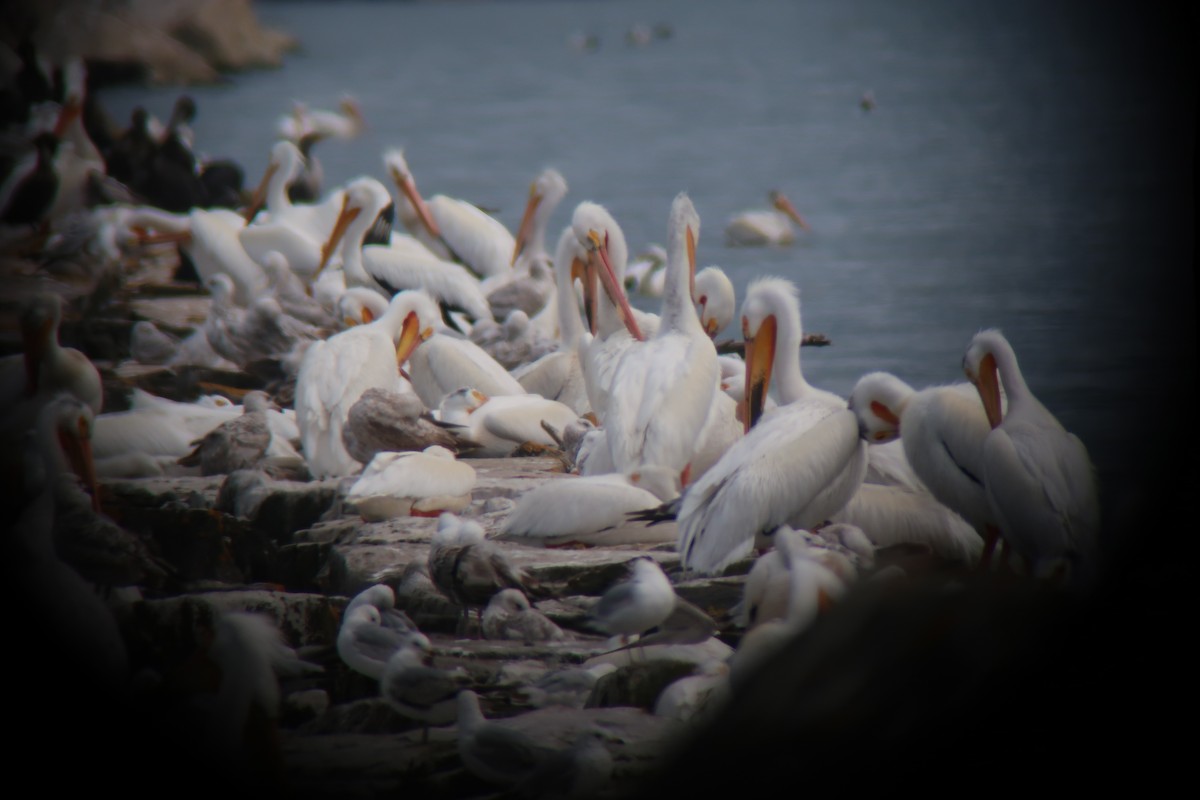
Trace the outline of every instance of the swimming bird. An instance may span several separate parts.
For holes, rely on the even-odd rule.
[[[560,641],[565,639],[566,635],[561,628],[532,606],[522,592],[516,589],[504,589],[493,596],[482,614],[481,627],[484,638],[498,640],[516,640],[528,643]]]
[[[686,486],[690,463],[698,442],[697,434],[708,417],[718,385],[719,373],[716,350],[701,325],[691,298],[696,245],[700,228],[700,219],[687,195],[682,193],[673,200],[668,229],[667,275],[660,323],[655,335],[643,344],[627,348],[614,372],[604,421],[614,464],[619,472],[654,465],[679,470]],[[664,406],[671,409],[669,414],[662,413]]]
[[[611,635],[619,636],[622,644],[627,644],[630,636],[639,635],[662,623],[670,616],[676,605],[676,594],[669,580],[656,561],[651,556],[637,556],[628,562],[629,575],[627,579],[609,588],[589,612],[589,619],[601,630]]]
[[[839,396],[814,388],[806,382],[799,365],[799,343],[802,336],[798,292],[788,281],[764,277],[751,284],[742,307],[742,324],[746,347],[746,398],[742,414],[748,432],[681,496],[678,510],[679,550],[685,568],[713,573],[749,552],[756,537],[785,524],[811,529],[845,506],[861,484],[867,468],[866,443],[860,438],[857,420]],[[774,377],[782,404],[763,418],[762,407]]]
[[[451,451],[438,445],[432,445],[419,452],[378,452],[367,464],[360,477],[346,494],[345,500],[367,521],[376,521],[401,516],[437,517],[444,512],[460,512],[469,504],[476,479],[475,470],[470,465],[457,461]]]
[[[963,359],[964,372],[977,389],[992,430],[984,441],[983,479],[990,505],[1005,542],[1031,565],[1035,575],[1045,576],[1065,567],[1071,577],[1089,575],[1096,567],[1100,515],[1096,470],[1081,439],[1067,431],[1031,391],[1021,372],[1013,348],[1000,331],[991,328],[974,335]],[[1008,400],[1007,413],[1002,416],[1001,386]]]
[[[374,387],[367,390],[351,408],[342,432],[343,442],[348,454],[365,465],[379,452],[421,451],[433,445],[438,445],[456,454],[479,449],[478,443],[471,441],[461,426],[435,419],[415,395]]]
[[[422,292],[403,292],[393,297],[386,312],[374,322],[350,328],[310,347],[305,354],[298,373],[295,394],[296,419],[299,426],[305,459],[315,477],[351,474],[359,469],[359,464],[346,450],[342,440],[342,430],[351,409],[366,390],[373,387],[396,391],[400,385],[398,364],[407,359],[416,347],[431,336],[438,317],[437,306]]]
[[[795,233],[791,223],[793,222],[803,231],[811,230],[807,223],[784,194],[776,189],[769,192],[772,209],[743,212],[732,217],[727,224],[725,233],[728,244],[738,246],[753,246],[790,244],[795,241]]]

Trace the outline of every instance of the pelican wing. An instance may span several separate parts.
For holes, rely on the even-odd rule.
[[[866,456],[854,413],[819,402],[797,402],[781,408],[763,420],[745,437],[737,441],[713,467],[684,493],[679,513],[679,549],[686,567],[711,574],[749,552],[756,534],[771,531],[785,523],[807,528],[824,521],[847,502],[865,474]]]
[[[511,269],[510,263],[515,246],[515,240],[511,233],[499,222],[471,204],[441,195],[436,195],[428,200],[429,210],[441,231],[443,239],[471,270],[483,277],[509,274]]]
[[[658,498],[646,490],[630,485],[622,475],[601,475],[574,479],[568,478],[545,483],[524,494],[506,520],[499,538],[511,539],[534,538],[555,538],[572,535],[585,535],[625,524],[625,514],[659,506]]]
[[[438,301],[461,309],[476,320],[493,320],[492,312],[478,281],[460,265],[438,258],[430,253],[420,254],[412,246],[388,247],[372,245],[362,248],[363,266],[370,276],[392,294],[411,289],[422,289]]]

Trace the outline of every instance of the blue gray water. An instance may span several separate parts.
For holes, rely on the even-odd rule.
[[[980,327],[1000,327],[1013,343],[1031,388],[1089,447],[1110,490],[1142,470],[1130,447],[1158,433],[1171,386],[1161,376],[1194,371],[1195,303],[1190,264],[1191,210],[1174,202],[1190,186],[1192,142],[1195,92],[1174,109],[1163,101],[1167,88],[1150,82],[1165,66],[1137,17],[1092,4],[912,2],[662,0],[658,2],[265,3],[257,6],[263,22],[294,34],[304,46],[281,70],[238,74],[227,85],[197,88],[196,143],[209,154],[238,158],[254,182],[264,167],[276,120],[297,100],[332,109],[343,91],[357,96],[370,126],[360,139],[319,145],[328,185],[365,173],[382,178],[381,152],[402,145],[423,193],[463,197],[488,208],[515,230],[532,177],[546,164],[560,168],[572,188],[550,227],[555,234],[580,199],[603,202],[623,226],[632,250],[664,239],[669,200],[680,190],[688,190],[703,220],[698,261],[724,266],[740,293],[756,274],[788,276],[801,287],[804,328],[829,335],[833,347],[804,350],[804,370],[813,384],[845,394],[867,370],[890,370],[917,387],[963,379],[959,364],[967,341]],[[723,223],[736,211],[764,205],[773,186],[787,192],[814,230],[793,248],[731,249],[723,246]],[[178,89],[108,90],[102,97],[119,120],[139,103],[165,119]],[[634,23],[669,23],[674,35],[641,48],[626,44],[624,34]],[[589,32],[601,39],[595,53],[574,50],[569,37]],[[869,89],[878,105],[868,113],[858,103]]]

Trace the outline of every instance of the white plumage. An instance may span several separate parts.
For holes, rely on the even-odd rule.
[[[347,493],[346,499],[368,522],[401,516],[439,516],[443,511],[459,512],[469,504],[476,477],[475,471],[470,465],[458,462],[450,450],[434,444],[421,452],[378,452],[363,471],[362,475]]]

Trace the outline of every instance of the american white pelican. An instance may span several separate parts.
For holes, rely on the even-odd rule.
[[[567,637],[560,627],[531,606],[525,595],[516,589],[504,589],[492,597],[482,615],[482,630],[484,638],[498,640],[515,640],[529,643],[536,642],[561,641]]]
[[[557,350],[524,367],[514,370],[513,375],[528,392],[564,403],[581,415],[591,410],[579,355],[579,342],[585,334],[574,287],[574,276],[583,274],[587,254],[579,244],[572,228],[568,226],[563,230],[556,248],[554,267],[556,293],[554,303],[558,321],[559,345]]]
[[[746,626],[752,628],[774,619],[782,619],[794,632],[803,630],[814,622],[818,613],[843,597],[846,592],[846,584],[836,574],[818,561],[814,549],[808,546],[801,533],[785,526],[777,530],[772,536],[775,549],[757,559],[746,582],[744,604]]]
[[[673,200],[668,231],[668,262],[660,325],[654,337],[640,345],[627,349],[614,373],[604,422],[615,467],[622,472],[651,464],[679,470],[687,483],[688,467],[698,443],[697,433],[708,418],[720,375],[715,348],[701,325],[691,298],[696,246],[701,222],[689,198],[682,193]]]
[[[342,429],[351,408],[368,388],[376,387],[396,391],[400,387],[398,364],[407,359],[418,345],[430,336],[438,320],[438,310],[432,300],[422,292],[404,292],[393,297],[386,312],[374,322],[350,328],[310,347],[300,365],[295,392],[295,407],[305,458],[314,477],[346,475],[356,472],[361,466],[346,450],[342,440]]]
[[[248,224],[237,232],[239,241],[249,256],[262,266],[268,253],[275,251],[280,252],[295,273],[306,278],[314,275],[321,261],[323,245],[332,230],[340,204],[340,198],[331,197],[319,205],[293,205],[287,196],[286,189],[301,168],[302,156],[295,146],[284,140],[273,145],[268,166],[258,190],[247,211],[247,216],[251,218],[262,197],[267,202],[269,218]]]
[[[890,373],[874,372],[860,378],[851,393],[850,406],[856,413],[868,440],[873,443],[885,443],[899,437],[909,462],[922,482],[939,501],[959,514],[983,536],[988,528],[995,525],[983,481],[983,446],[991,428],[975,390],[970,384],[931,387],[917,391]]]
[[[476,478],[475,471],[470,465],[456,461],[452,452],[438,445],[432,445],[420,452],[379,452],[367,464],[361,476],[347,492],[346,501],[368,522],[403,516],[437,517],[444,512],[460,512],[469,505]]]
[[[552,273],[553,265],[545,243],[545,234],[548,221],[568,191],[567,182],[557,170],[547,168],[532,183],[525,211],[515,238],[512,278],[487,294],[488,299],[497,318],[505,318],[512,309],[520,309],[531,316],[537,314],[548,302],[554,302]]]
[[[793,284],[777,278],[762,278],[751,284],[741,310],[746,347],[746,397],[743,418],[749,429],[708,472],[686,490],[678,507],[679,549],[684,567],[711,574],[750,551],[756,536],[767,534],[784,524],[812,529],[844,506],[861,484],[867,468],[866,444],[859,436],[857,420],[838,396],[810,387],[799,368],[799,346],[802,338],[798,294]],[[763,402],[775,379],[782,405],[760,420]]]
[[[247,393],[243,400],[243,414],[219,425],[195,443],[195,449],[189,454],[181,458],[178,463],[184,466],[200,466],[202,476],[226,474],[239,469],[253,469],[266,455],[273,436],[266,414],[273,404],[269,396],[260,390]]]
[[[593,337],[580,339],[579,355],[591,408],[603,420],[606,412],[612,378],[621,356],[634,340],[643,341],[656,330],[658,319],[636,313],[629,304],[622,287],[628,251],[623,232],[607,210],[598,204],[586,201],[577,205],[572,218],[572,227],[579,244],[587,254],[584,279],[585,312]]]
[[[389,300],[375,290],[364,287],[352,287],[344,290],[337,300],[335,306],[335,313],[343,328],[347,328],[371,322],[385,313]]]
[[[678,474],[660,467],[650,467],[628,474],[607,474],[548,481],[522,494],[496,538],[536,546],[556,546],[569,543],[597,545],[674,541],[676,530],[670,525],[641,526],[628,520],[627,515],[634,512],[654,508],[679,496]]]
[[[474,319],[492,319],[491,311],[478,282],[460,266],[417,251],[412,248],[364,244],[364,240],[376,217],[392,200],[382,184],[371,178],[360,178],[346,185],[343,207],[334,225],[323,254],[327,260],[340,241],[343,269],[348,287],[363,286],[374,289],[387,296],[406,289],[422,289],[440,303],[463,310]]]
[[[969,380],[977,387],[992,430],[984,441],[983,479],[989,501],[1005,542],[1032,565],[1036,575],[1047,575],[1064,566],[1082,575],[1095,569],[1100,518],[1096,470],[1081,439],[1067,431],[1030,390],[1019,368],[1013,348],[998,330],[991,329],[975,334],[968,347],[962,364]],[[1001,385],[1009,403],[1002,418]]]
[[[324,138],[334,137],[348,139],[357,137],[364,129],[366,124],[359,102],[350,95],[343,95],[339,100],[338,111],[330,111],[319,109],[309,109],[305,103],[293,100],[292,112],[279,118],[276,127],[277,134],[284,139],[294,142],[314,133]]]
[[[647,249],[628,264],[624,276],[624,285],[627,292],[635,292],[650,297],[661,297],[664,287],[665,267],[667,256],[665,248],[657,244],[650,244]]]
[[[768,194],[773,208],[769,210],[746,211],[732,217],[727,224],[725,233],[728,244],[738,246],[784,245],[795,241],[795,233],[791,223],[793,222],[804,231],[810,230],[807,223],[784,194],[775,189]]]
[[[61,392],[68,392],[89,406],[95,415],[101,412],[103,394],[100,373],[83,353],[73,348],[62,347],[58,340],[62,316],[62,297],[54,292],[39,292],[28,300],[20,313],[20,326],[24,354],[0,360],[0,376],[4,379],[0,391],[0,407],[10,419],[16,405],[31,401],[36,407]],[[27,427],[34,421],[30,415]],[[31,405],[31,414],[37,414]]]
[[[468,454],[473,457],[502,457],[510,455],[521,444],[532,442],[545,446],[553,446],[557,443],[542,426],[543,422],[559,431],[577,419],[577,415],[569,406],[534,395],[525,394],[490,397],[475,389],[466,387],[446,394],[440,405],[440,415],[443,422],[461,426],[463,435],[480,446]]]
[[[519,589],[528,594],[523,571],[513,566],[503,551],[493,542],[485,538],[483,528],[476,522],[459,518],[452,513],[443,513],[432,538],[427,563],[430,577],[439,590],[462,608],[464,633],[470,607],[475,607],[482,617],[482,607],[498,592],[506,588]]]
[[[55,166],[55,158],[60,145],[58,137],[52,133],[44,132],[34,137],[34,156],[17,165],[0,188],[0,222],[6,225],[33,225],[39,223],[49,214],[59,189],[60,181]]]
[[[697,312],[703,328],[709,337],[715,339],[716,335],[726,327],[733,318],[736,308],[736,294],[731,281],[719,267],[709,265],[695,274],[694,298]]]
[[[677,599],[674,589],[666,575],[652,557],[643,555],[634,558],[627,562],[629,574],[627,579],[609,588],[589,612],[589,618],[599,629],[611,635],[620,636],[624,645],[631,636],[638,635],[664,622],[675,608]]]
[[[426,202],[421,198],[401,150],[393,149],[384,154],[385,164],[401,192],[401,202],[397,207],[399,217],[409,231],[440,256],[459,261],[481,279],[495,277],[506,281],[511,274],[511,266],[516,244],[512,234],[500,223],[470,203],[437,194]]]
[[[526,391],[514,377],[481,348],[470,340],[457,337],[442,326],[437,326],[433,336],[409,359],[408,374],[414,390],[424,403],[431,408],[439,406],[446,395],[464,387],[476,389],[488,396],[527,395]]]
[[[367,390],[351,408],[342,433],[344,445],[351,456],[365,465],[379,452],[421,451],[433,445],[439,445],[454,453],[472,451],[478,447],[457,425],[436,420],[414,394],[397,392],[375,387]]]
[[[984,540],[967,521],[926,491],[918,491],[902,486],[864,482],[843,508],[831,515],[831,521],[852,524],[860,528],[877,547],[887,547],[900,544],[914,544],[926,546],[940,558],[972,566],[979,561],[984,548]]]

